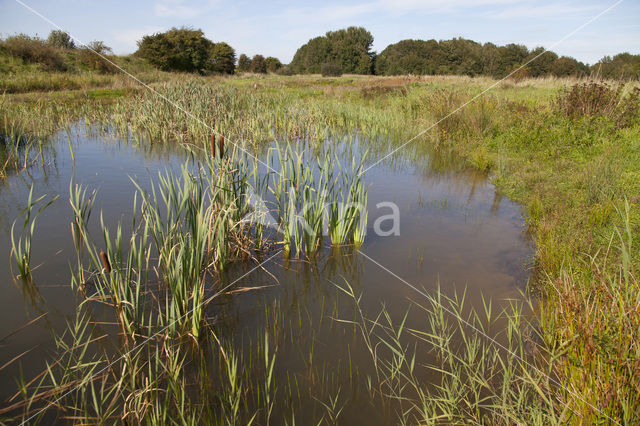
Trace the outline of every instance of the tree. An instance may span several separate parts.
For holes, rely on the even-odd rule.
[[[80,49],[80,61],[89,68],[102,73],[112,73],[117,71],[117,68],[113,66],[110,62],[104,58],[112,54],[111,48],[101,41],[93,41],[86,46]]]
[[[204,33],[200,30],[184,28],[173,28],[163,33],[144,36],[138,43],[137,55],[146,59],[155,66],[163,70],[170,71],[203,72],[211,67],[211,55],[214,49],[214,42],[204,37]]]
[[[274,73],[283,66],[279,59],[270,56],[265,59],[265,61],[266,71],[270,73]]]
[[[75,49],[75,44],[68,33],[61,30],[52,30],[49,35],[47,39],[47,44],[57,48],[70,49]]]
[[[265,59],[262,55],[258,54],[256,56],[255,54],[251,60],[251,63],[249,68],[250,72],[257,73],[266,73],[267,71]]]
[[[558,59],[558,55],[551,51],[547,51],[542,47],[538,47],[531,51],[525,59],[525,63],[528,62],[527,67],[531,76],[534,77],[544,76],[551,73],[553,64]]]
[[[310,40],[298,49],[290,65],[294,72],[301,73],[320,73],[323,64],[337,64],[343,73],[371,74],[373,70],[375,53],[370,50],[373,42],[373,35],[362,27],[348,27],[350,28],[327,32],[325,36],[317,37]]]
[[[554,75],[560,77],[569,76],[578,74],[579,68],[578,62],[575,59],[564,56],[555,60],[551,66],[551,70]]]
[[[403,40],[399,42],[388,46],[377,57],[376,62],[375,73],[381,75],[389,75],[412,74],[420,75],[425,74],[434,74],[439,60],[439,44],[434,40],[425,41],[421,40]]]
[[[625,52],[616,55],[612,58],[608,56],[603,57],[599,62],[591,66],[591,72],[606,78],[630,79],[640,79],[640,55],[634,55]]]
[[[361,27],[349,27],[349,28],[327,33],[326,36],[329,40],[332,50],[332,55],[335,60],[341,67],[343,73],[366,74],[371,74],[373,71],[373,58],[375,54],[370,50],[373,42],[373,37],[370,32]]]
[[[233,74],[235,69],[235,51],[231,46],[224,42],[214,44],[210,49],[209,61],[207,69],[212,72],[224,74]]]
[[[328,63],[333,61],[332,47],[331,43],[327,37],[317,37],[310,40],[304,45],[297,50],[291,63],[291,67],[295,73],[320,73],[320,68],[323,63]]]
[[[241,54],[238,59],[238,64],[236,70],[238,72],[248,72],[250,68],[251,64],[251,59],[245,54]]]

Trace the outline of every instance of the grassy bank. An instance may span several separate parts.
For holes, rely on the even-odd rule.
[[[353,142],[360,135],[370,136],[371,163],[425,129],[431,129],[405,147],[398,155],[451,166],[476,168],[485,171],[499,191],[522,204],[528,216],[528,231],[537,243],[536,266],[530,288],[540,296],[533,329],[521,324],[521,314],[514,315],[508,332],[515,337],[511,349],[524,356],[527,333],[537,333],[537,365],[554,380],[535,375],[516,358],[509,358],[506,365],[480,340],[466,339],[463,347],[475,349],[464,359],[458,349],[443,344],[451,340],[448,326],[434,320],[431,333],[415,329],[410,331],[430,347],[439,342],[441,363],[433,366],[452,378],[441,386],[450,392],[439,400],[418,384],[412,370],[411,353],[405,350],[396,324],[376,322],[375,334],[364,317],[354,324],[373,348],[375,340],[391,349],[376,367],[379,383],[391,387],[377,393],[395,398],[404,414],[408,403],[415,414],[404,420],[486,421],[508,423],[537,416],[541,424],[554,420],[581,423],[616,421],[630,424],[640,418],[640,295],[639,289],[640,169],[640,120],[636,87],[553,79],[503,82],[470,104],[463,106],[496,82],[487,78],[441,77],[257,77],[217,79],[195,78],[153,84],[163,98],[147,91],[114,89],[96,97],[88,90],[66,93],[7,95],[2,102],[3,127],[25,134],[42,136],[79,118],[147,136],[156,143],[179,142],[207,146],[213,128],[232,142],[244,142],[258,150],[276,137],[293,141],[305,138],[318,147],[329,143],[326,136],[338,134]],[[131,410],[131,420],[158,419],[176,411],[187,417],[202,414],[197,403],[187,410],[178,397],[171,399],[167,411],[156,412],[164,398],[155,388],[185,390],[179,382],[194,378],[171,375],[176,363],[187,362],[181,346],[170,346],[162,365],[149,366],[144,386],[132,379],[127,387],[109,377],[103,377],[110,389],[127,390],[113,397],[114,404],[101,403],[83,410],[85,419],[104,418],[130,394],[144,409]],[[237,360],[229,349],[217,359],[228,378],[221,384],[203,383],[203,392],[212,392],[208,386],[220,385],[221,420],[238,420],[240,394],[250,386],[238,380]],[[256,397],[260,417],[266,424],[273,402],[269,379],[273,355],[265,335],[260,346],[260,382],[264,388]],[[451,393],[471,378],[482,384],[466,393]],[[434,302],[425,310],[431,319],[445,316]],[[65,387],[83,378],[66,374]],[[248,409],[241,417],[248,422],[255,413]],[[81,319],[72,330],[79,335],[84,323]],[[144,358],[153,358],[153,348],[146,346]],[[476,365],[486,366],[486,377],[474,369]],[[130,359],[131,371],[138,371],[137,359]],[[124,315],[121,327],[128,328],[132,322]],[[93,392],[91,383],[76,392]],[[206,343],[217,348],[214,333]],[[446,301],[445,306],[457,307],[456,301]],[[93,269],[101,268],[96,254]],[[64,408],[75,405],[70,396]],[[189,304],[202,295],[187,298]],[[338,406],[326,412],[336,414]],[[453,328],[464,329],[459,321]]]

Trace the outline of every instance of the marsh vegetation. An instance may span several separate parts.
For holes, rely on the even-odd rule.
[[[640,201],[639,90],[635,84],[567,79],[508,80],[475,99],[496,82],[488,78],[448,77],[180,77],[153,84],[154,92],[122,86],[68,93],[5,95],[0,102],[3,136],[1,186],[23,185],[19,202],[2,221],[8,236],[6,286],[27,295],[26,305],[49,316],[47,262],[61,263],[49,269],[66,290],[65,313],[56,321],[46,355],[12,349],[10,338],[0,371],[17,382],[12,391],[3,388],[2,418],[8,421],[202,423],[351,423],[365,412],[387,423],[632,423],[640,417],[638,358],[640,300],[638,296]],[[154,173],[106,172],[102,187],[93,180],[106,148],[119,144],[127,145],[110,166],[142,152],[155,156]],[[403,210],[401,239],[372,237],[370,211],[387,196],[396,200]],[[49,259],[58,246],[46,242],[46,231],[68,239],[60,261]],[[48,194],[42,184],[57,174],[61,177]]]

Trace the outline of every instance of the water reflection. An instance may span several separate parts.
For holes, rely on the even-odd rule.
[[[491,298],[497,310],[501,300],[518,297],[528,278],[525,266],[534,249],[522,233],[521,208],[496,192],[484,174],[465,169],[450,158],[432,153],[420,143],[392,155],[365,173],[369,191],[369,214],[374,218],[376,203],[392,201],[400,208],[400,236],[381,237],[372,232],[372,219],[362,251],[408,282],[429,292],[440,288],[448,294],[465,291],[471,307],[482,307],[482,298]],[[361,308],[374,316],[384,303],[392,319],[403,318],[413,301],[421,296],[350,247],[340,247],[324,251],[312,261],[279,257],[239,281],[235,287],[207,307],[207,314],[221,336],[234,340],[247,354],[251,352],[251,340],[268,329],[279,338],[277,382],[289,383],[296,378],[296,389],[307,388],[307,394],[297,403],[304,413],[298,420],[314,420],[314,400],[341,388],[343,397],[352,400],[345,418],[358,421],[363,409],[372,411],[366,396],[357,394],[370,373],[370,355],[362,345],[354,327],[334,320],[354,317],[354,305],[339,288],[349,284],[361,297]],[[103,211],[106,225],[112,226],[130,213],[134,189],[132,178],[148,190],[150,179],[165,169],[176,171],[189,154],[170,145],[149,143],[137,135],[103,136],[103,129],[88,129],[80,125],[58,135],[51,144],[52,154],[41,168],[30,168],[30,174],[13,175],[0,184],[0,259],[9,259],[11,224],[25,203],[30,185],[34,184],[34,195],[61,196],[38,221],[32,258],[43,265],[34,272],[35,287],[15,286],[7,262],[0,263],[0,283],[4,295],[0,303],[4,320],[0,328],[0,336],[5,336],[44,312],[47,317],[2,341],[1,365],[29,348],[40,347],[0,373],[0,397],[4,398],[16,392],[15,379],[21,367],[26,378],[39,374],[53,347],[50,330],[63,330],[66,320],[74,317],[79,301],[69,287],[69,262],[74,250],[69,231],[70,209],[67,203],[70,179],[99,191],[94,211]],[[317,150],[332,149],[346,164],[365,155],[370,166],[393,148],[392,140],[365,141],[356,136],[306,145],[309,160]],[[233,282],[254,266],[236,262],[219,278],[223,284]],[[413,308],[407,318],[407,326],[424,327],[424,314]],[[107,313],[96,308],[92,314],[95,323],[108,320]],[[109,333],[109,324],[102,324],[100,330]],[[292,407],[284,405],[278,408],[284,413]],[[309,394],[311,388],[318,390],[319,394]],[[95,222],[93,232],[99,231]]]

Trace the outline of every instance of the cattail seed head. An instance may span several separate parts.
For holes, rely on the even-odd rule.
[[[219,147],[218,145],[219,150],[219,154],[221,159],[223,158],[224,154],[224,137],[225,136],[221,135],[219,137]]]
[[[111,271],[111,266],[108,258],[106,253],[103,251],[102,250],[99,254],[101,260],[104,268],[107,274],[109,274]]]

